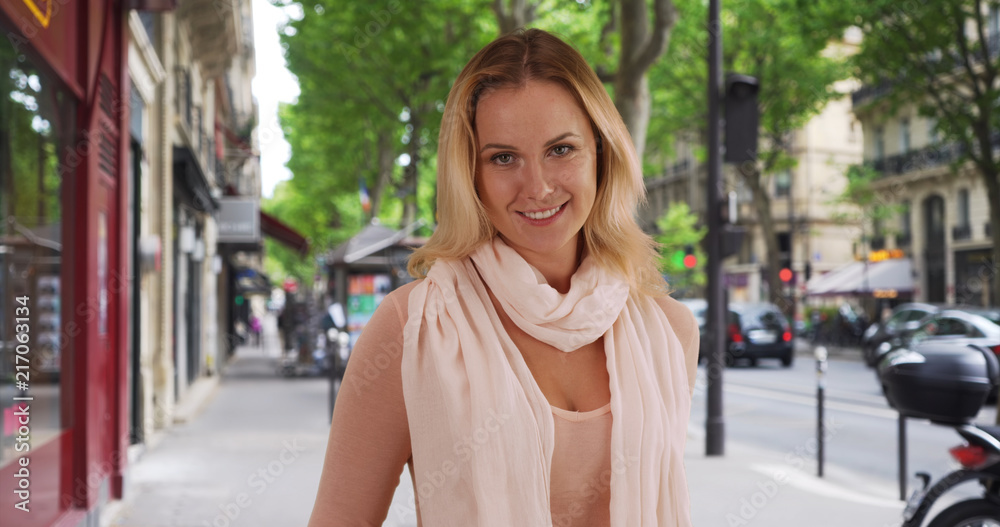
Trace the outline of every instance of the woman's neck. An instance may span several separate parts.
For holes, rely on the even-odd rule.
[[[571,244],[559,253],[545,254],[520,254],[526,261],[541,273],[548,284],[560,293],[564,294],[569,291],[572,278],[576,272],[582,260],[583,240],[578,238],[576,242]]]

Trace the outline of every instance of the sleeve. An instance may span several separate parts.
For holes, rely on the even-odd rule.
[[[354,346],[336,401],[325,458],[316,499],[308,527],[359,526],[381,526],[387,515],[402,471],[411,455],[411,446],[400,371],[407,296],[410,288],[405,286],[384,298]]]
[[[657,298],[657,302],[663,310],[682,347],[685,357],[685,362],[687,369],[690,393],[693,397],[696,382],[699,348],[700,346],[700,335],[697,322],[692,312],[678,301],[670,297]]]

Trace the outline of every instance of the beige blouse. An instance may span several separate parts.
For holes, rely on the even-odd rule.
[[[413,479],[409,429],[404,401],[400,368],[409,292],[417,283],[411,283],[396,290],[385,298],[354,347],[337,400],[318,495],[309,526],[381,526],[385,520],[403,467],[408,464]],[[604,527],[610,524],[610,481],[612,466],[610,451],[612,417],[609,404],[589,412],[573,412],[553,407],[555,431],[550,487],[553,527]],[[692,313],[676,300],[666,297],[658,300],[684,348],[690,383],[694,387],[698,349],[698,329]],[[419,499],[415,498],[415,513],[419,510]]]

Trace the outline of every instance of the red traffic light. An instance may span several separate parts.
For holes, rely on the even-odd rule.
[[[790,282],[793,276],[792,271],[788,268],[784,268],[780,270],[779,275],[780,280],[784,282]]]
[[[697,263],[697,257],[693,254],[688,254],[684,256],[683,263],[684,267],[688,269],[692,269],[696,267]]]

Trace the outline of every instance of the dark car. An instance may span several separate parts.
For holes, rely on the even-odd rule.
[[[729,313],[726,333],[727,337],[726,358],[727,365],[731,365],[740,360],[746,360],[755,367],[760,359],[778,358],[784,367],[790,367],[794,360],[793,334],[787,319],[776,305],[769,303],[748,303],[734,302],[729,304]]]
[[[923,303],[905,303],[894,308],[890,316],[880,323],[870,325],[862,336],[862,352],[866,364],[870,367],[874,367],[878,361],[878,357],[896,345],[900,344],[899,340],[903,334],[915,331],[923,319],[941,309],[938,305]],[[884,347],[883,343],[888,343],[890,347]]]

